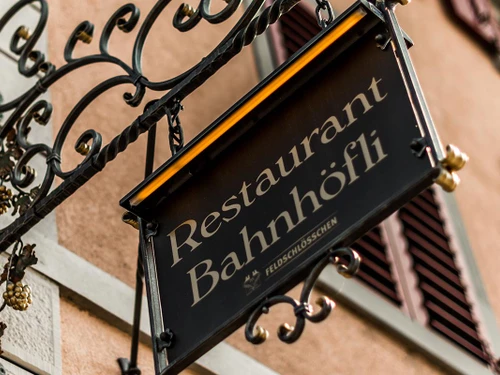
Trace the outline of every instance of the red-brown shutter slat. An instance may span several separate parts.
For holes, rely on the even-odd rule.
[[[443,249],[447,249],[447,240],[443,236],[439,236],[436,232],[428,227],[419,220],[413,217],[413,215],[409,212],[405,212],[403,211],[401,216],[406,220],[411,223],[412,226],[420,232],[425,234],[426,238],[432,241],[435,245],[439,246]]]
[[[480,342],[480,339],[476,331],[472,328],[465,324],[461,321],[453,316],[433,302],[428,302],[425,304],[428,309],[436,314],[446,317],[448,321],[461,330],[465,334],[469,335],[473,339]]]
[[[467,305],[468,301],[465,298],[463,291],[456,290],[455,288],[449,288],[449,284],[441,278],[437,276],[433,271],[429,270],[421,265],[416,265],[415,268],[416,271],[429,282],[439,289],[447,291],[457,302]]]
[[[279,21],[283,39],[283,43],[286,50],[286,57],[288,58],[296,52],[313,37],[321,31],[321,27],[318,25],[313,13],[310,11],[303,4],[297,4],[292,10],[281,17]]]
[[[301,33],[293,32],[291,31],[294,31],[294,26],[296,25],[291,24],[287,24],[282,27],[282,32],[287,34],[287,39],[285,43],[287,42],[291,42],[295,45],[295,49],[299,49],[310,40],[309,36],[307,34],[305,35]]]
[[[312,16],[303,12],[300,8],[298,11],[294,11],[287,13],[289,17],[287,21],[296,25],[296,29],[299,30],[306,35],[310,35],[309,39],[316,35],[320,30],[320,29],[314,19],[312,19]],[[304,11],[307,12],[307,10]]]
[[[390,286],[387,286],[385,283],[381,282],[380,278],[372,277],[363,271],[361,270],[357,273],[356,277],[361,281],[379,293],[383,294],[386,297],[393,302],[399,301],[399,297],[395,289]]]
[[[472,313],[472,308],[462,281],[461,273],[448,237],[438,202],[435,198],[433,189],[428,189],[417,197],[398,212],[398,217],[401,222],[409,253],[413,262],[413,267],[418,279],[418,285],[423,297],[423,308],[427,313],[429,327],[438,333],[467,351],[481,361],[489,364],[488,353]]]
[[[369,287],[385,297],[391,302],[400,307],[402,303],[401,298],[396,287],[396,282],[393,275],[391,262],[387,256],[387,248],[382,237],[380,228],[376,227],[366,234],[350,247],[358,253],[362,259],[360,271],[356,277]]]
[[[404,207],[410,212],[408,213],[413,216],[422,223],[423,223],[429,228],[437,232],[442,237],[446,238],[446,233],[440,229],[442,229],[440,223],[435,221],[435,218],[438,214],[437,209],[434,216],[430,216],[426,214],[422,211],[421,206],[416,203],[416,201],[412,201]]]
[[[358,240],[357,244],[364,249],[364,251],[369,253],[378,259],[378,260],[383,263],[381,264],[388,265],[386,255],[382,252],[380,252],[380,247],[385,245],[381,244],[377,244],[377,246],[375,246],[368,241],[368,236],[364,236],[364,237]],[[366,234],[369,235],[372,233],[371,231]]]
[[[443,324],[436,320],[431,322],[431,327],[445,336],[458,344],[467,350],[481,360],[485,362],[489,362],[486,355],[479,347],[482,345],[480,343],[474,344],[469,341],[465,339],[454,331],[455,330],[450,329]]]

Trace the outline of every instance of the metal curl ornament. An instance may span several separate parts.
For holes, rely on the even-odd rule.
[[[269,334],[267,330],[261,326],[257,325],[258,320],[263,314],[267,314],[272,306],[283,303],[292,305],[296,319],[294,326],[285,323],[280,326],[277,331],[278,338],[283,342],[290,344],[298,340],[304,331],[306,322],[318,323],[326,319],[334,308],[335,304],[332,300],[324,296],[319,298],[316,302],[319,308],[315,313],[313,307],[310,303],[310,296],[317,280],[323,270],[327,265],[332,264],[336,266],[339,273],[343,276],[349,278],[356,274],[360,265],[361,259],[357,253],[349,248],[339,248],[330,250],[325,257],[320,260],[314,267],[304,283],[299,301],[285,295],[278,295],[267,298],[256,308],[247,321],[245,329],[245,336],[247,340],[253,344],[257,345],[262,343],[268,338]],[[344,258],[348,258],[347,265],[339,262]]]
[[[174,16],[173,23],[174,27],[180,31],[185,32],[190,30],[198,24],[203,19],[212,24],[222,23],[233,15],[241,4],[242,0],[226,0],[227,5],[220,11],[215,14],[210,13],[211,0],[201,0],[196,10],[190,5],[186,3],[181,4]]]
[[[21,25],[14,38],[13,53],[20,55],[19,70],[23,75],[37,74],[41,77],[33,87],[15,99],[0,105],[0,114],[12,111],[0,126],[0,144],[6,144],[8,135],[14,132],[21,142],[10,148],[16,151],[16,158],[6,154],[3,160],[5,174],[1,184],[8,181],[19,194],[14,203],[14,213],[20,212],[21,216],[0,232],[0,253],[7,248],[102,169],[169,112],[175,112],[176,105],[200,86],[278,19],[301,0],[277,0],[257,16],[265,0],[254,0],[219,45],[203,59],[180,74],[162,81],[153,82],[148,80],[142,71],[142,56],[147,37],[159,16],[166,8],[171,0],[158,0],[145,18],[137,34],[132,51],[131,65],[109,54],[108,45],[112,34],[117,29],[127,34],[139,25],[140,11],[132,4],[127,4],[119,8],[109,19],[104,28],[99,41],[99,53],[80,57],[73,56],[76,43],[92,43],[94,35],[94,26],[88,21],[80,23],[69,37],[64,50],[65,64],[57,68],[34,48],[47,22],[48,12],[47,0],[19,0],[0,20],[0,33],[20,10],[33,3],[40,4],[40,18],[34,32],[29,31]],[[135,93],[124,93],[124,99],[129,106],[140,106],[147,90],[160,91],[170,90],[149,107],[109,143],[103,147],[99,133],[92,129],[85,131],[73,149],[84,158],[76,167],[70,170],[62,170],[62,150],[73,126],[89,105],[110,89],[124,84],[135,86]],[[52,146],[28,141],[28,130],[33,122],[44,125],[50,119],[51,104],[39,99],[52,85],[80,68],[99,63],[111,64],[121,68],[124,73],[99,83],[80,99],[60,126]],[[206,21],[210,23],[221,23],[234,13],[241,0],[230,0],[222,12],[213,15],[209,14],[209,2],[200,3]],[[27,165],[36,154],[46,158],[47,164],[42,183],[28,191],[21,190],[33,186],[35,171]],[[56,175],[64,181],[53,189],[53,183]],[[25,63],[29,55],[34,60],[28,68]],[[178,131],[180,142],[182,128]]]

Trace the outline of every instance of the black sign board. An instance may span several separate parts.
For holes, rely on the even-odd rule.
[[[358,2],[305,47],[300,53],[257,87],[186,147],[122,200],[121,204],[147,222],[158,224],[143,230],[148,281],[148,294],[153,322],[153,334],[158,335],[167,329],[174,334],[175,342],[169,348],[155,347],[160,373],[177,373],[223,339],[241,325],[259,302],[267,296],[285,292],[297,284],[327,250],[335,246],[347,246],[399,207],[430,185],[439,172],[430,146],[417,156],[410,146],[414,140],[428,137],[427,131],[418,120],[392,48],[380,48],[378,35],[387,29],[378,12],[364,2]]]

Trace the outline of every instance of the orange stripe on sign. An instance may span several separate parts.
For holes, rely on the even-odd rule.
[[[153,193],[204,150],[220,137],[283,85],[326,49],[343,35],[363,18],[366,14],[365,10],[360,9],[349,16],[328,34],[301,56],[268,84],[232,113],[205,137],[194,145],[170,166],[155,178],[151,181],[130,200],[131,206],[136,206]]]

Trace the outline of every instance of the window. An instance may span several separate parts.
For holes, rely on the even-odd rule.
[[[500,68],[500,61],[497,60],[500,53],[500,31],[499,18],[500,0],[444,0],[445,4],[454,18],[464,27],[491,53],[497,57],[496,63],[499,70]]]
[[[459,347],[484,364],[495,368],[495,361],[484,338],[481,334],[479,323],[474,314],[474,304],[457,257],[460,250],[454,243],[452,229],[446,219],[447,215],[445,205],[440,200],[440,193],[431,188],[422,193],[381,224],[367,233],[351,247],[361,255],[363,261],[356,279],[376,292],[410,317]],[[301,3],[281,18],[279,22],[271,31],[270,37],[275,51],[274,61],[279,65],[302,47],[305,43],[321,30],[316,21],[313,7],[306,3]]]

